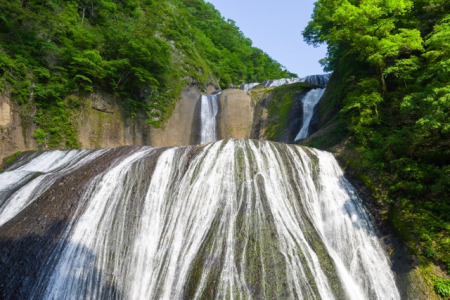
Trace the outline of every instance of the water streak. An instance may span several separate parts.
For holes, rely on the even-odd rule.
[[[217,141],[217,115],[219,111],[219,101],[220,93],[215,94],[207,96],[202,94],[201,99],[201,109],[200,118],[201,122],[200,135],[200,144]]]
[[[4,172],[0,174],[0,182],[2,183],[0,187],[0,226],[11,219],[30,204],[51,186],[59,178],[68,172],[77,168],[103,154],[107,150],[100,150],[94,151],[86,150],[76,151],[78,150],[66,151],[57,150],[45,152],[36,157],[32,154],[27,156],[17,163],[18,167],[8,169]]]
[[[301,78],[283,78],[281,79],[274,79],[265,81],[261,83],[262,86],[269,87],[277,87],[281,86],[295,83],[299,82],[303,82]]]
[[[241,85],[240,89],[244,90],[246,92],[250,91],[250,90],[259,85],[261,84],[259,83],[249,83]]]
[[[313,89],[308,92],[301,100],[303,109],[303,119],[302,126],[294,140],[295,141],[308,137],[310,124],[314,113],[314,109],[322,97],[325,91],[325,88],[316,88],[318,89]]]

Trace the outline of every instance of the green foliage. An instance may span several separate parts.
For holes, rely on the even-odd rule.
[[[34,133],[33,136],[36,140],[37,144],[40,145],[44,144],[46,137],[46,133],[43,129],[39,128],[37,128]]]
[[[450,268],[450,242],[448,238],[450,229],[450,143],[450,31],[449,2],[440,0],[427,1],[419,0],[387,1],[383,0],[352,1],[348,0],[317,0],[312,20],[303,33],[306,41],[312,44],[328,43],[328,55],[323,61],[329,69],[334,69],[339,72],[339,76],[333,76],[330,86],[338,81],[340,99],[332,99],[341,112],[340,120],[352,133],[352,143],[348,145],[358,153],[360,160],[357,167],[364,173],[377,177],[386,193],[380,199],[390,204],[395,213],[390,215],[392,224],[403,232],[408,231],[410,246],[426,258]]]
[[[50,148],[79,148],[80,145],[77,138],[78,134],[73,123],[72,116],[73,110],[77,103],[70,96],[67,100],[59,101],[55,103],[38,106],[38,110],[36,116],[36,123],[38,127],[35,131],[33,135],[39,145],[45,145]]]
[[[83,95],[96,91],[110,93],[120,99],[126,113],[132,116],[143,111],[148,117],[148,122],[157,127],[162,126],[172,111],[183,86],[192,83],[202,86],[211,83],[226,87],[249,81],[260,81],[271,78],[293,76],[260,49],[252,47],[251,41],[245,37],[233,21],[224,19],[212,5],[201,0],[185,0],[155,1],[133,0],[122,1],[116,0],[43,1],[37,0],[8,0],[0,2],[0,90],[7,88],[11,91],[12,99],[22,106],[34,101],[39,108],[37,123],[46,134],[44,140],[39,133],[39,141],[54,145],[65,142],[71,144],[68,130],[58,130],[44,119],[50,116],[60,122],[68,120],[66,111],[59,117],[58,112],[69,95]]]
[[[349,93],[344,101],[344,106],[341,112],[351,112],[352,124],[351,129],[358,134],[361,134],[364,129],[372,125],[379,123],[380,119],[378,111],[378,106],[383,100],[381,93],[381,87],[378,80],[374,78],[369,77],[361,79],[357,84],[357,87]]]
[[[440,296],[445,297],[450,297],[450,279],[435,278],[434,280],[435,284],[435,290]]]
[[[18,157],[18,155],[19,157],[21,153],[22,152],[18,151],[16,152],[6,160],[6,163],[9,164],[13,163]]]

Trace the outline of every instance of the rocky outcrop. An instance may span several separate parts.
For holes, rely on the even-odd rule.
[[[82,148],[102,148],[119,146],[124,145],[144,145],[146,142],[143,133],[149,129],[142,117],[138,116],[132,119],[123,115],[116,99],[107,94],[101,93],[93,93],[89,98],[82,100],[82,105],[79,111],[73,115],[74,122],[77,126],[79,135],[78,138]]]
[[[247,138],[251,137],[253,121],[253,117],[254,105],[250,96],[245,91],[236,89],[227,89],[221,93],[219,100],[219,114],[218,119],[219,131],[219,135],[221,139],[235,138],[233,139]]]
[[[80,106],[72,111],[71,122],[75,127],[80,145],[82,149],[116,147],[130,145],[177,146],[196,144],[199,130],[197,121],[199,108],[199,102],[202,92],[198,86],[192,85],[183,90],[171,116],[160,128],[155,128],[146,122],[147,117],[143,112],[133,117],[125,114],[118,99],[109,94],[100,92],[92,93],[88,98],[78,98]],[[33,136],[35,125],[33,119],[34,112],[24,111],[29,109],[15,104],[7,97],[0,94],[0,161],[18,151],[25,151],[39,149]],[[216,88],[212,85],[207,85],[207,92],[212,93]]]
[[[196,107],[201,96],[201,91],[197,86],[186,87],[182,92],[180,99],[177,103],[171,116],[162,128],[155,128],[146,123],[146,114],[139,114],[132,118],[124,114],[116,99],[107,94],[97,93],[92,94],[87,100],[80,111],[74,118],[78,123],[79,133],[79,140],[83,148],[101,148],[131,145],[175,146],[195,144],[196,124],[195,126]]]
[[[125,113],[118,99],[107,93],[97,92],[93,93],[88,97],[75,97],[79,103],[78,107],[72,111],[71,122],[75,127],[80,147],[84,149],[114,147],[132,145],[170,146],[181,146],[197,144],[199,140],[200,130],[200,100],[203,92],[197,85],[190,85],[183,90],[170,118],[165,122],[161,128],[155,128],[146,122],[148,116],[144,113],[139,113],[133,117]],[[217,119],[218,139],[232,139],[249,138],[279,140],[279,136],[275,137],[267,133],[281,120],[296,118],[299,114],[296,110],[291,112],[291,116],[278,116],[277,112],[270,113],[269,106],[282,100],[280,95],[273,95],[273,88],[262,88],[252,90],[251,94],[239,89],[229,89],[222,91],[219,100],[219,113]],[[5,157],[11,155],[17,151],[33,150],[38,148],[33,136],[35,128],[33,121],[33,114],[20,112],[21,107],[12,103],[8,98],[1,96],[0,101],[0,136],[2,140],[0,148],[0,161]],[[207,95],[218,91],[215,86],[211,84],[205,87]],[[29,116],[26,120],[22,116]]]
[[[181,98],[178,102],[171,116],[165,124],[163,128],[150,128],[147,143],[148,145],[157,146],[179,146],[196,144],[198,139],[199,127],[198,129],[199,123],[197,119],[199,116],[198,112],[199,110],[199,101],[201,97],[201,90],[194,85],[183,90],[181,94]]]
[[[31,119],[33,112],[27,111],[27,108],[20,108],[14,105],[6,95],[0,94],[0,164],[4,157],[18,151],[24,151],[37,149],[37,144],[33,138],[34,126]]]
[[[5,127],[10,125],[12,120],[11,108],[9,101],[8,101],[2,96],[0,96],[0,126]]]
[[[255,139],[265,140],[268,139],[268,135],[267,130],[270,124],[274,118],[269,116],[268,108],[270,104],[273,100],[273,92],[266,93],[266,89],[258,88],[251,91],[251,96],[255,104],[254,114],[253,117],[254,121],[253,128],[251,136]]]
[[[298,83],[287,86],[278,88],[256,88],[251,91],[251,96],[255,102],[254,119],[254,123],[252,137],[256,139],[267,140],[272,140],[287,143],[293,143],[296,136],[302,126],[303,116],[303,109],[301,100],[305,95],[313,86],[303,83]]]

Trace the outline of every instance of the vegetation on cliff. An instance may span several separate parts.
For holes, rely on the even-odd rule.
[[[333,79],[335,88],[339,89],[339,100],[332,95],[328,95],[341,112],[340,124],[347,128],[351,136],[351,147],[360,157],[359,166],[365,173],[375,175],[362,178],[370,186],[382,185],[384,191],[382,199],[391,206],[391,219],[412,247],[422,258],[439,264],[449,272],[450,268],[450,193],[450,14],[450,2],[445,0],[404,0],[400,1],[382,0],[317,0],[312,19],[303,33],[306,41],[312,44],[328,43],[328,56],[322,62],[328,70],[336,70]],[[450,281],[435,279],[435,289],[442,296],[450,296]],[[378,178],[381,182],[373,182],[373,178]]]
[[[131,115],[143,111],[147,113],[149,122],[155,126],[160,126],[171,112],[182,88],[188,84],[194,83],[203,86],[208,83],[218,84],[223,87],[272,78],[291,76],[284,68],[261,50],[253,47],[251,41],[243,35],[231,20],[225,20],[213,6],[201,0],[80,0],[74,1],[6,0],[0,2],[0,91],[11,93],[11,99],[23,107],[33,101],[37,108],[36,122],[38,127],[35,136],[38,141],[54,148],[64,141],[67,147],[77,147],[76,133],[71,130],[70,111],[77,108],[77,101],[66,101],[69,95],[84,96],[96,90],[113,94],[121,101],[127,113]]]

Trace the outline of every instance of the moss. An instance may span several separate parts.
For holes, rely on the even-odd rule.
[[[25,144],[26,145],[28,145],[28,133],[32,131],[31,130],[33,125],[33,108],[32,103],[28,102],[23,104],[19,107],[20,116],[21,120],[22,134]]]
[[[323,129],[321,129],[314,134],[310,137],[302,141],[301,144],[311,147],[330,151],[335,146],[342,142],[345,138],[349,136],[349,132],[343,123],[338,118],[334,118],[333,121],[329,122],[329,125]]]
[[[21,154],[21,153],[22,152],[18,151],[16,152],[11,156],[6,159],[6,163],[8,164],[12,164]]]
[[[389,212],[388,219],[397,237],[401,239],[402,241],[407,242],[411,242],[412,238],[408,227],[403,219],[402,210],[406,202],[405,198],[404,200],[398,201],[391,208]]]
[[[95,115],[96,122],[95,126],[95,130],[93,131],[89,137],[89,144],[97,148],[100,148],[102,140],[103,134],[103,127],[110,115],[99,111],[95,110],[91,112]]]
[[[51,149],[66,148],[75,149],[80,147],[78,136],[77,128],[72,119],[72,117],[76,110],[76,104],[70,96],[68,99],[53,102],[38,106],[38,109],[35,120],[38,127],[35,131],[33,135],[38,144],[44,144]]]
[[[179,96],[183,88],[183,87],[187,85],[187,81],[183,81],[181,84],[179,83],[175,85],[171,90],[160,96],[152,100],[149,109],[145,111],[147,111],[147,123],[152,125],[155,128],[164,128],[164,124],[171,116],[174,110],[179,99]]]
[[[316,86],[308,83],[297,83],[278,87],[265,91],[272,91],[272,99],[268,105],[268,123],[266,131],[267,138],[270,140],[278,140],[288,124],[288,119],[295,96],[303,93],[310,89]]]

